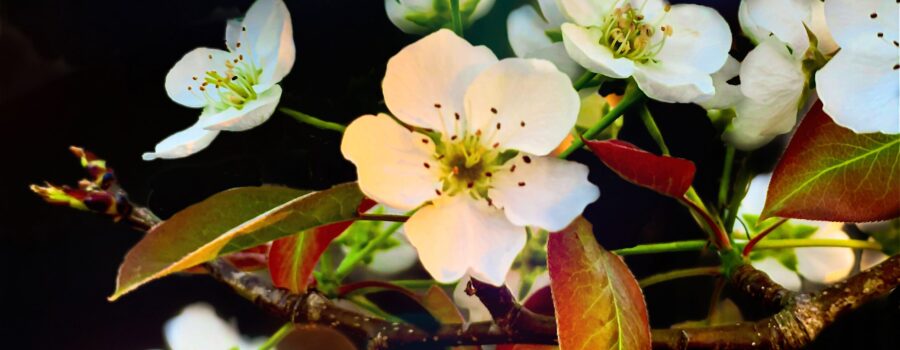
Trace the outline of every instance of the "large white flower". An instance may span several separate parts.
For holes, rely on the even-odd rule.
[[[730,30],[724,19],[714,10],[704,6],[685,4],[670,6],[662,0],[558,0],[559,5],[568,22],[561,26],[564,45],[571,58],[590,71],[612,78],[624,78],[633,77],[643,92],[654,99],[666,102],[694,102],[712,97],[715,91],[710,75],[719,70],[726,61],[732,40]]]
[[[777,251],[773,254],[751,255],[751,262],[753,266],[769,274],[771,278],[786,288],[793,290],[800,290],[801,285],[800,275],[810,281],[823,284],[834,283],[846,278],[852,271],[855,261],[855,256],[852,249],[848,248],[822,247],[812,247]],[[771,174],[761,174],[752,180],[746,197],[741,203],[739,214],[759,215],[764,207],[768,186],[771,179]],[[785,225],[796,224],[810,226],[815,231],[806,238],[812,239],[851,239],[842,229],[842,223],[793,219]],[[771,225],[773,220],[769,220],[759,226]],[[765,239],[775,239],[779,238],[770,236]]]
[[[739,21],[744,35],[751,39],[755,44],[759,44],[771,35],[778,37],[802,56],[809,47],[808,35],[804,25],[818,38],[818,50],[823,54],[830,54],[835,52],[838,47],[826,24],[824,0],[742,0],[739,9]]]
[[[879,132],[893,134],[900,133],[900,62],[898,51],[899,4],[895,1],[885,0],[829,0],[825,5],[826,21],[841,49],[816,75],[816,85],[825,110],[837,123],[858,133]]]
[[[554,63],[559,69],[575,79],[584,73],[584,68],[569,57],[561,38],[560,28],[565,20],[555,0],[537,0],[540,10],[540,14],[532,5],[525,5],[512,11],[507,20],[507,30],[510,44],[516,56],[526,58],[539,58],[546,59]]]
[[[409,210],[421,207],[406,223],[406,233],[425,267],[437,281],[446,282],[457,280],[470,269],[476,277],[496,285],[500,284],[526,240],[525,225],[531,225],[550,230],[561,230],[583,211],[584,207],[598,198],[599,190],[587,180],[588,168],[584,165],[545,156],[563,140],[574,125],[579,108],[579,99],[568,78],[547,61],[515,58],[499,61],[487,47],[474,47],[448,30],[440,30],[406,47],[389,60],[382,87],[387,107],[406,127],[384,114],[362,116],[348,126],[341,145],[343,156],[356,165],[360,187],[365,194],[393,208]]]
[[[207,147],[221,130],[234,131],[243,131],[260,125],[272,115],[283,92],[278,84],[294,65],[295,53],[290,15],[282,0],[258,0],[251,6],[243,20],[234,19],[227,22],[225,39],[228,51],[203,47],[192,50],[176,63],[166,76],[165,87],[170,98],[183,106],[203,109],[198,122],[186,129],[172,135],[156,145],[155,151],[142,154],[145,160],[186,157]]]
[[[215,311],[210,305],[203,303],[195,303],[184,308],[180,314],[166,322],[164,329],[166,342],[171,350],[195,350],[199,349],[218,350],[226,350],[237,349],[242,350],[257,349],[266,342],[265,338],[246,339],[241,336],[233,324],[229,324],[218,317]]]
[[[426,34],[443,27],[449,27],[451,19],[449,0],[385,0],[385,7],[389,20],[403,32],[411,34]],[[495,0],[459,0],[460,13],[463,18],[464,24],[471,24],[488,13],[493,6]]]

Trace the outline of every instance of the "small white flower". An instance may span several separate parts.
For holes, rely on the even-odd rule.
[[[167,74],[165,85],[169,98],[184,106],[203,109],[199,121],[190,127],[172,135],[156,145],[155,151],[142,154],[145,160],[186,157],[207,147],[221,130],[234,131],[244,131],[262,124],[272,115],[283,92],[278,84],[291,69],[295,59],[295,51],[290,14],[282,0],[258,0],[251,6],[243,20],[228,20],[225,34],[228,51],[201,47],[188,52]]]
[[[566,21],[554,0],[537,0],[540,8],[540,14],[532,5],[525,5],[512,11],[507,20],[507,30],[510,44],[516,56],[524,58],[541,58],[551,61],[562,71],[569,75],[573,80],[584,74],[584,68],[569,57],[561,38],[560,26]]]
[[[858,133],[878,132],[892,134],[900,133],[900,56],[898,50],[899,5],[896,1],[884,0],[829,0],[825,6],[826,21],[841,49],[816,75],[816,85],[825,110],[837,123]]]
[[[457,280],[469,270],[478,278],[495,285],[500,284],[526,240],[525,225],[531,225],[554,231],[565,227],[599,196],[599,190],[587,180],[588,168],[584,165],[546,156],[566,137],[573,126],[579,109],[579,98],[568,78],[547,61],[515,58],[499,61],[487,47],[474,47],[445,28],[406,47],[389,60],[382,87],[387,107],[400,121],[421,129],[409,130],[386,115],[360,117],[348,126],[341,145],[342,155],[356,165],[360,187],[366,195],[393,208],[410,210],[421,207],[405,224],[406,233],[425,267],[437,281],[446,282]],[[436,132],[433,140],[426,132]]]
[[[180,314],[166,322],[164,329],[166,342],[171,350],[195,350],[199,349],[214,350],[225,350],[238,349],[242,350],[257,349],[267,340],[263,337],[252,339],[243,338],[238,332],[235,326],[227,323],[218,317],[214,309],[206,303],[195,303],[184,308]]]
[[[661,0],[558,0],[560,7],[568,22],[561,26],[564,45],[570,57],[590,71],[617,79],[633,77],[643,92],[654,99],[666,102],[695,102],[712,97],[715,91],[710,75],[719,70],[726,61],[732,40],[730,30],[724,19],[713,9],[703,6],[688,4],[670,5]]]
[[[731,69],[714,74],[714,84],[719,88],[725,80],[731,79],[739,73],[741,81],[739,88],[741,98],[729,94],[731,106],[713,102],[719,108],[733,108],[736,115],[732,127],[723,137],[740,150],[751,150],[761,147],[777,136],[791,131],[796,125],[798,114],[807,103],[803,99],[807,90],[807,76],[803,68],[803,61],[810,46],[809,38],[805,26],[809,27],[819,39],[818,49],[824,53],[834,52],[836,47],[824,22],[824,6],[819,0],[743,0],[740,5],[739,16],[744,33],[758,44],[746,57],[738,70]],[[721,98],[717,90],[717,96],[711,100],[719,103]],[[729,86],[724,93],[731,93],[734,88]]]
[[[794,259],[787,259],[795,262],[797,266],[789,266],[784,259],[779,259],[770,255],[765,255],[758,260],[751,260],[753,266],[767,273],[774,280],[786,288],[793,290],[800,290],[801,282],[798,275],[812,282],[823,284],[835,283],[847,277],[852,271],[855,261],[855,256],[852,249],[848,248],[822,247],[813,247],[809,248],[793,248]],[[763,209],[771,174],[763,174],[755,177],[751,182],[747,195],[742,202],[739,211],[739,215],[749,214],[758,215]],[[814,239],[851,239],[842,229],[842,223],[793,219],[789,223],[812,226],[816,228],[815,232],[807,238]],[[773,220],[769,220],[759,226],[771,225]],[[764,239],[778,239],[771,236]],[[782,253],[791,251],[781,251]]]
[[[385,7],[389,20],[402,31],[409,34],[426,34],[441,28],[449,27],[451,18],[449,0],[385,0]],[[481,18],[488,13],[493,6],[495,0],[460,0],[459,5],[464,24],[470,24]]]

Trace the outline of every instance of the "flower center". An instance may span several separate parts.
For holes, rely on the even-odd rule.
[[[208,102],[208,106],[216,111],[222,111],[232,107],[239,110],[249,102],[256,99],[258,95],[253,86],[258,84],[262,70],[249,58],[253,57],[250,45],[245,45],[242,50],[242,43],[238,41],[230,57],[223,58],[210,55],[208,57],[214,67],[224,63],[224,70],[211,70],[191,78],[199,85],[195,86],[188,86],[188,90],[199,94]],[[241,38],[245,37],[246,28],[242,28]],[[218,58],[225,62],[215,62]],[[245,61],[245,53],[247,56]]]
[[[487,194],[490,187],[493,174],[503,169],[503,164],[518,152],[514,151],[501,151],[496,148],[489,148],[482,145],[480,132],[473,135],[467,134],[460,138],[446,139],[436,147],[436,153],[435,157],[438,161],[441,170],[442,192],[451,196],[460,193],[467,192],[475,199],[487,199]]]
[[[601,27],[603,31],[600,40],[600,44],[609,47],[613,53],[614,57],[620,58],[624,57],[634,61],[643,62],[653,59],[664,45],[666,38],[672,34],[672,27],[668,25],[661,25],[664,15],[660,17],[656,23],[646,23],[640,9],[634,8],[627,2],[624,6],[620,6],[606,16]],[[661,31],[663,36],[654,43],[653,38],[657,31]],[[666,5],[665,12],[669,11],[671,5]]]

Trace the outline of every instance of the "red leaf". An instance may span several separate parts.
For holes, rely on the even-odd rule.
[[[243,271],[253,271],[262,269],[267,267],[267,253],[269,249],[269,244],[263,244],[258,246],[230,254],[223,257],[225,259],[237,268]]]
[[[769,188],[765,207],[761,219],[774,216],[815,220],[853,222],[885,220],[900,216],[900,151],[900,135],[870,134],[857,134],[834,123],[822,110],[821,102],[817,102],[800,125],[775,169]]]
[[[276,287],[283,288],[299,294],[305,293],[309,284],[313,270],[319,259],[331,242],[347,229],[353,221],[346,221],[327,225],[304,231],[298,234],[278,239],[273,242],[268,254],[268,266],[273,283]],[[363,200],[358,209],[359,214],[369,210],[375,203],[371,201]]]
[[[624,179],[639,186],[645,187],[670,197],[681,198],[691,185],[695,172],[695,165],[689,160],[673,157],[659,156],[640,149],[630,143],[618,140],[592,141],[584,141],[595,155],[611,169]]]
[[[634,350],[651,348],[651,337],[648,314],[643,295],[637,281],[620,257],[603,249],[595,240],[590,223],[580,217],[563,231],[551,234],[548,243],[548,265],[561,349],[619,349]]]

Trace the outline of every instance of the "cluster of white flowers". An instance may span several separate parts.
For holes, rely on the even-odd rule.
[[[588,72],[606,79],[630,79],[649,97],[662,102],[699,104],[707,109],[734,110],[735,117],[724,138],[740,149],[753,149],[794,128],[798,114],[817,94],[834,121],[858,132],[900,133],[898,110],[898,4],[882,0],[742,0],[739,14],[742,30],[757,46],[740,62],[729,55],[733,36],[723,16],[709,7],[687,4],[671,5],[662,0],[545,0],[513,10],[507,21],[510,44],[518,58],[499,59],[486,47],[474,46],[447,29],[452,13],[447,0],[384,0],[389,19],[406,33],[432,33],[403,49],[388,61],[382,89],[390,114],[364,115],[348,125],[340,148],[345,158],[356,164],[361,191],[382,204],[404,211],[416,211],[405,225],[405,232],[424,266],[438,282],[451,282],[467,274],[500,285],[526,240],[526,228],[560,231],[600,196],[598,188],[587,180],[588,167],[552,156],[574,127],[583,101],[571,83]],[[258,126],[271,116],[281,98],[280,80],[292,69],[295,53],[290,15],[282,0],[257,0],[243,19],[229,21],[226,30],[227,51],[198,47],[179,60],[166,77],[165,88],[174,102],[202,110],[198,123],[161,141],[144,159],[185,157],[206,147],[221,130],[240,131]],[[489,12],[494,0],[460,0],[461,17],[467,25]],[[816,264],[817,256],[844,263],[849,261],[843,249],[826,249],[801,259],[800,273],[814,280],[815,272],[803,272],[803,264]],[[739,86],[728,82],[739,75]]]

